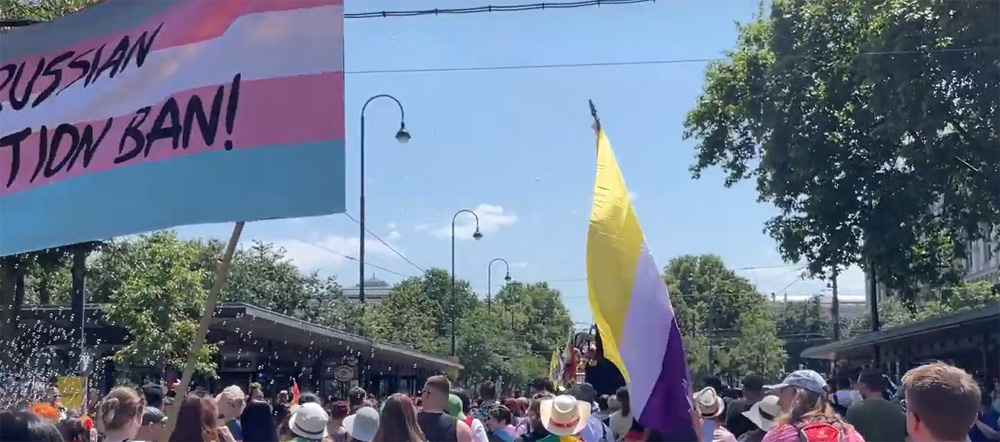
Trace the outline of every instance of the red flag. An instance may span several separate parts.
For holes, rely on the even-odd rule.
[[[300,390],[296,380],[293,379],[292,394],[292,399],[291,404],[294,405],[298,404],[300,394]]]

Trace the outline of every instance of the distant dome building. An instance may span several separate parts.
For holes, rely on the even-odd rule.
[[[377,303],[388,297],[392,287],[389,283],[376,278],[374,274],[371,278],[365,280],[365,293],[366,303]],[[359,301],[360,297],[360,289],[361,285],[358,284],[351,288],[346,288],[342,289],[343,295],[348,299],[354,301]]]

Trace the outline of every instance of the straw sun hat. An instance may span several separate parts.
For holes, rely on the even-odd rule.
[[[580,433],[586,426],[591,413],[591,405],[585,402],[576,400],[573,396],[562,395],[554,398],[541,401],[539,411],[539,417],[545,429],[550,433],[559,436],[574,435]]]

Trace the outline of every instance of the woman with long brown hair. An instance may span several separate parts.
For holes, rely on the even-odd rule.
[[[425,442],[425,437],[417,421],[415,405],[409,396],[398,393],[390,396],[384,404],[379,421],[379,427],[373,442]]]
[[[232,437],[225,426],[217,429],[218,409],[214,398],[208,397],[200,397],[196,395],[189,395],[180,405],[178,412],[176,425],[170,437],[170,442],[232,442]]]
[[[778,442],[821,441],[864,442],[863,437],[849,424],[844,421],[834,410],[827,398],[826,382],[819,374],[811,370],[799,370],[788,375],[782,383],[774,386],[769,386],[768,390],[777,391],[779,398],[778,403],[783,413],[775,419],[773,425],[761,442]]]

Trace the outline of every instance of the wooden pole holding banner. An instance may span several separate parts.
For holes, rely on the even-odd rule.
[[[215,273],[213,284],[210,290],[200,321],[193,344],[189,352],[184,371],[176,392],[175,402],[168,412],[167,426],[160,438],[160,442],[168,442],[176,426],[178,413],[188,392],[188,387],[192,378],[197,359],[197,355],[206,340],[208,329],[215,310],[219,294],[226,282],[236,248],[244,226],[244,221],[236,222],[224,254]]]

